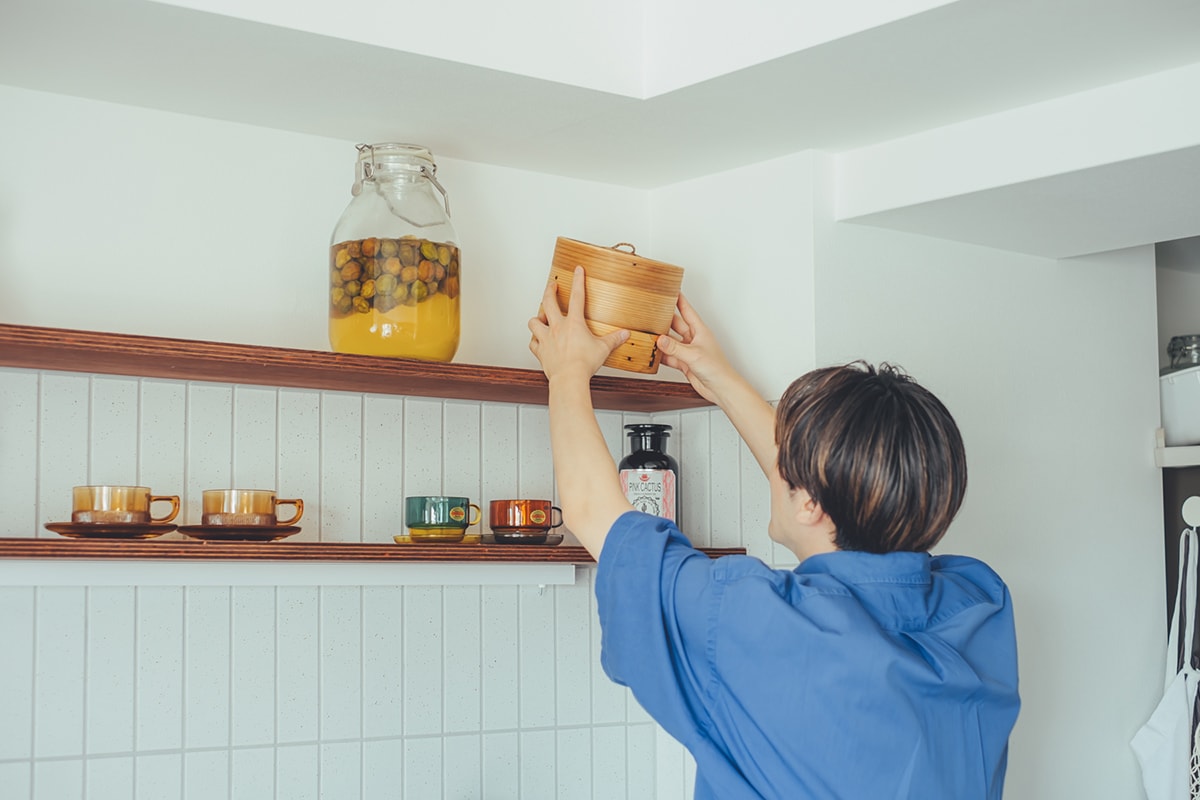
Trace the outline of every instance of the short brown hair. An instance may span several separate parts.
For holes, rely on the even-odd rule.
[[[782,396],[775,415],[779,473],[792,489],[804,489],[822,508],[836,527],[835,543],[839,549],[878,553],[929,550],[942,538],[962,503],[967,483],[966,457],[960,433],[952,415],[935,396],[894,365],[883,363],[878,368],[861,361],[813,370],[793,382]]]

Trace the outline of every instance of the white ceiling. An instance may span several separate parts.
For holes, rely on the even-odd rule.
[[[1185,0],[958,0],[651,97],[642,98],[144,0],[4,0],[0,5],[0,83],[354,141],[414,140],[432,146],[436,155],[648,189],[810,148],[837,154],[1200,62],[1200,1]],[[869,222],[938,235],[1008,246],[1004,225],[1022,225],[1017,246],[1054,256],[1093,249],[1086,219],[1066,244],[1039,218],[1033,227],[1008,214],[1031,211],[1019,183],[1003,187],[978,187],[999,194],[938,199],[934,215],[903,207],[873,213]],[[1159,230],[1133,219],[1162,176],[1138,171],[1133,157],[1095,177],[1116,199],[1098,212],[1093,229],[1109,233],[1103,247],[1132,245]],[[1155,198],[1154,211],[1166,205],[1197,222],[1177,236],[1200,235],[1200,191],[1177,179],[1176,196]],[[1062,190],[1090,193],[1087,177],[1075,174]],[[740,41],[755,34],[730,19],[728,35]],[[1192,141],[1200,149],[1200,121]],[[1180,99],[1200,107],[1200,96]]]

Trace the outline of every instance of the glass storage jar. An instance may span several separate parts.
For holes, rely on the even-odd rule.
[[[624,425],[629,441],[630,452],[618,463],[619,477],[625,497],[636,510],[679,522],[678,503],[678,491],[679,467],[678,462],[666,452],[666,440],[670,436],[671,426],[664,424],[638,423]]]
[[[331,347],[336,352],[398,357],[447,362],[453,359],[460,339],[460,253],[451,221],[447,193],[436,178],[436,167],[431,151],[419,145],[393,143],[359,144],[353,197],[334,228],[330,247],[329,332]]]

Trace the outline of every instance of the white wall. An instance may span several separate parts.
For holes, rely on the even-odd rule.
[[[0,585],[0,711],[0,782],[6,798],[248,798],[506,798],[668,800],[690,796],[694,768],[688,754],[648,718],[627,691],[610,682],[599,668],[599,636],[591,568],[580,568],[572,585],[271,586],[269,578],[215,587],[207,569],[201,585],[161,586],[146,562],[147,586]],[[69,519],[71,485],[90,482],[136,483],[182,497],[181,523],[197,524],[203,488],[270,485],[307,503],[296,541],[389,541],[402,527],[402,496],[414,493],[464,494],[477,501],[507,496],[554,496],[545,407],[315,391],[0,368],[0,537],[53,537],[42,523]],[[683,465],[680,487],[684,526],[700,546],[741,547],[769,562],[777,555],[766,536],[766,488],[756,463],[722,414],[701,409],[655,415],[675,428],[668,448]],[[598,415],[614,459],[627,451],[622,425],[646,416],[605,411]]]
[[[466,163],[439,163],[463,241],[465,278],[463,361],[532,368],[525,320],[535,311],[557,234],[593,241],[650,241],[646,254],[686,266],[685,288],[768,397],[810,365],[861,357],[899,361],[942,397],[957,416],[967,441],[973,479],[966,505],[944,547],[988,559],[1009,582],[1015,596],[1025,705],[1013,744],[1008,795],[1021,798],[1137,797],[1137,770],[1126,742],[1151,709],[1163,663],[1161,498],[1151,453],[1157,416],[1153,262],[1141,250],[1058,262],[829,221],[832,190],[825,161],[803,154],[649,194]],[[1,88],[7,123],[0,132],[0,317],[11,322],[325,349],[325,246],[352,179],[352,144]],[[739,541],[765,559],[787,563],[762,537],[764,493],[760,477],[723,418],[707,411],[676,414],[685,480],[685,526],[704,541]],[[39,607],[36,625],[79,631],[89,602],[83,591],[11,596],[15,608]],[[70,420],[68,410],[39,406],[45,388],[65,379],[17,370],[0,373],[6,407]],[[40,459],[35,495],[49,503],[84,470],[96,474],[109,455],[59,461],[57,451]],[[68,761],[82,770],[116,763],[55,745],[45,763],[32,743],[33,767],[23,749],[0,756],[0,769],[17,779]],[[681,797],[688,786],[688,760],[658,737],[655,781],[658,798]],[[532,635],[559,637],[591,616],[576,590],[562,614],[531,617]],[[53,509],[20,504],[6,535],[30,535]],[[19,475],[30,457],[28,438],[15,451],[0,440],[0,475]],[[593,765],[626,764],[630,754],[594,731]],[[362,509],[362,497],[345,485],[330,494],[331,508]],[[25,627],[17,664],[47,642]],[[556,708],[549,727],[595,726]],[[109,391],[113,379],[95,379],[86,392]],[[182,634],[171,627],[163,634],[169,650]],[[444,746],[457,731],[429,731]],[[83,737],[56,716],[64,737]],[[75,420],[70,429],[89,437],[92,429]],[[130,424],[119,414],[100,427]]]
[[[1141,797],[1140,772],[1127,742],[1151,712],[1162,690],[1165,602],[1160,472],[1153,465],[1154,431],[1158,424],[1153,253],[1151,247],[1059,262],[853,225],[826,225],[816,281],[818,362],[832,363],[860,357],[897,362],[942,398],[961,426],[968,455],[970,482],[963,510],[938,550],[982,557],[1000,573],[1012,590],[1017,625],[1023,706],[1012,742],[1006,796],[1016,798]]]
[[[376,797],[681,798],[692,785],[690,758],[599,670],[590,569],[571,587],[532,587],[0,587],[6,620],[0,623],[0,706],[14,715],[0,731],[0,783],[13,798],[116,797],[281,797]],[[6,322],[326,349],[324,296],[328,235],[349,194],[353,144],[2,88],[0,98],[13,121],[0,134],[0,316]],[[200,490],[226,485],[268,485],[307,501],[301,539],[387,541],[401,524],[394,498],[408,492],[455,491],[477,498],[553,493],[544,408],[6,369],[0,369],[0,536],[51,536],[41,525],[67,517],[70,485],[94,481],[137,482],[183,496],[183,523],[196,523]],[[642,192],[470,164],[438,162],[462,238],[465,269],[463,361],[532,367],[525,322],[537,309],[557,234],[598,242],[649,242],[648,202]],[[717,413],[699,410],[660,416],[676,426],[670,448],[684,466],[680,495],[689,532],[700,545],[741,546],[769,561],[778,555],[765,536],[765,483],[729,424]],[[619,412],[600,415],[615,458],[626,449]]]
[[[1152,452],[1158,416],[1155,346],[1154,261],[1152,247],[1059,261],[832,221],[834,161],[816,154],[800,154],[658,190],[652,195],[652,233],[656,255],[688,266],[684,287],[732,355],[767,397],[776,398],[790,380],[810,367],[862,358],[899,363],[944,399],[963,429],[972,475],[966,504],[941,549],[981,557],[1009,582],[1016,606],[1024,707],[1012,744],[1007,796],[1036,800],[1076,796],[1137,797],[1141,776],[1127,742],[1158,699],[1165,643],[1161,487]],[[785,566],[785,554],[759,554]],[[746,474],[743,492],[757,490]]]
[[[0,318],[12,323],[328,350],[326,293],[329,237],[350,196],[356,155],[353,142],[344,142],[0,86],[5,121],[0,137]],[[439,180],[447,189],[463,255],[462,336],[456,362],[536,368],[525,323],[537,310],[549,272],[556,235],[597,242],[648,241],[645,192],[438,158]]]
[[[686,267],[682,291],[713,330],[728,354],[765,398],[778,399],[790,381],[814,366],[814,309],[818,299],[813,289],[814,262],[812,153],[801,153],[663,188],[652,193],[650,214],[655,257]]]
[[[0,669],[0,784],[4,798],[290,798],[536,798],[647,797],[658,785],[683,787],[683,773],[656,775],[656,728],[628,694],[600,672],[591,569],[580,569],[574,585],[417,586],[157,586],[2,586]],[[388,542],[401,529],[402,497],[410,493],[464,494],[473,498],[554,495],[544,407],[0,369],[0,536],[46,536],[42,522],[69,519],[71,484],[90,482],[144,483],[159,493],[183,495],[182,523],[197,524],[201,489],[225,486],[274,486],[307,502],[299,540]],[[601,412],[603,430],[616,454],[623,451],[622,413]],[[706,436],[691,448],[705,457],[712,445]],[[723,532],[724,542],[741,543],[736,530]],[[675,452],[690,459],[692,452],[680,441]],[[140,567],[153,585],[153,562]],[[736,444],[723,458],[738,463]]]

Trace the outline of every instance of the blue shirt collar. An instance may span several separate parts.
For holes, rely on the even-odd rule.
[[[924,552],[898,552],[879,554],[854,551],[837,551],[810,556],[793,570],[797,575],[830,574],[843,581],[855,583],[865,583],[876,582],[926,584],[930,582],[931,556]]]

